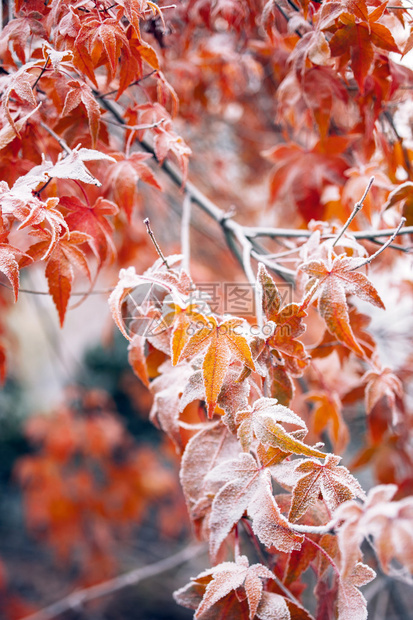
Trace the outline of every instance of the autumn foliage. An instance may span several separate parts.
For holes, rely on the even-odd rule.
[[[142,0],[15,0],[14,15],[4,13],[0,45],[0,271],[2,275],[2,323],[0,327],[0,375],[6,382],[12,344],[6,321],[26,273],[41,273],[63,328],[71,302],[93,303],[93,295],[103,288],[115,323],[128,341],[129,366],[153,397],[149,418],[170,439],[178,458],[180,482],[195,538],[208,543],[211,566],[177,588],[174,601],[195,611],[194,618],[360,620],[367,618],[367,601],[360,589],[377,577],[413,584],[413,485],[410,333],[399,348],[392,310],[406,300],[411,314],[412,279],[406,268],[413,223],[412,135],[406,117],[413,87],[413,73],[401,60],[413,47],[411,9],[379,0],[183,0],[175,4]],[[116,572],[115,545],[155,504],[170,501],[169,521],[183,517],[175,478],[153,449],[136,445],[105,392],[80,390],[50,417],[34,416],[25,430],[35,452],[18,461],[15,472],[23,490],[28,531],[54,550],[59,562],[77,561],[78,578],[86,585]],[[373,484],[366,490],[355,476],[367,466]],[[227,284],[244,291],[230,307]],[[377,316],[388,317],[384,338],[374,323]],[[159,527],[167,530],[168,509],[159,508]],[[398,355],[384,355],[384,339]]]

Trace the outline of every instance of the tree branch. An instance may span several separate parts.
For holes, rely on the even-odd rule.
[[[195,204],[220,225],[224,233],[228,247],[246,272],[247,277],[251,280],[251,273],[246,263],[247,247],[251,258],[260,261],[286,281],[291,282],[296,272],[266,257],[267,251],[254,241],[257,237],[280,238],[309,238],[313,231],[306,230],[243,226],[232,219],[224,210],[219,207],[204,194],[190,181],[183,182],[182,174],[173,163],[166,158],[161,165],[156,156],[155,150],[147,140],[143,139],[138,141],[142,149],[151,154],[158,163],[162,170],[166,173],[176,186],[184,190],[191,197],[191,202]],[[357,231],[350,234],[357,239],[371,240],[383,237],[394,237],[395,233],[394,229]],[[125,126],[125,122],[117,104],[104,98],[98,91],[94,90],[95,96],[117,121],[120,125]],[[413,234],[413,225],[397,231],[396,235]],[[336,234],[327,234],[322,236],[323,239],[336,238]],[[365,200],[365,194],[360,202]]]
[[[190,545],[179,552],[169,557],[144,567],[138,568],[119,576],[94,586],[76,591],[53,604],[35,613],[25,617],[23,620],[52,620],[68,610],[75,609],[87,602],[113,593],[126,587],[131,585],[135,585],[144,580],[153,577],[176,567],[205,552],[207,548],[205,544],[197,545]]]

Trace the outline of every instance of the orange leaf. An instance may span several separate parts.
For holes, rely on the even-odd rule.
[[[255,366],[251,356],[250,348],[245,337],[235,330],[242,328],[243,320],[235,318],[229,319],[218,325],[214,317],[208,317],[209,322],[192,336],[183,350],[179,359],[186,359],[201,354],[207,349],[203,360],[202,369],[208,407],[208,416],[212,417],[225,376],[231,360],[235,358],[245,364],[250,370],[255,370]]]
[[[359,261],[342,255],[336,257],[329,266],[322,260],[315,260],[301,265],[300,269],[310,276],[310,280],[307,286],[309,291],[313,286],[319,296],[318,307],[321,315],[324,319],[328,330],[360,357],[364,357],[364,351],[356,340],[350,324],[346,293],[352,294],[380,308],[385,308],[377,292],[367,277],[362,273],[355,271]]]

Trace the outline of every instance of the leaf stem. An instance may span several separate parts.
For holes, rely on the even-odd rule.
[[[314,546],[324,555],[331,565],[334,571],[337,575],[340,580],[341,578],[339,568],[329,554],[317,543],[307,536],[305,536],[305,540]]]

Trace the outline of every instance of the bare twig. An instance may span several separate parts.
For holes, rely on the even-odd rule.
[[[244,227],[245,234],[250,239],[258,237],[281,238],[309,238],[313,232],[309,230],[290,229],[263,227]],[[373,238],[388,237],[392,236],[394,232],[394,229],[384,229],[380,230],[355,231],[351,233],[354,238],[362,240],[369,240]],[[413,226],[403,228],[397,235],[413,234]],[[321,236],[322,239],[334,238],[336,234],[328,233]]]
[[[32,89],[33,91],[36,87],[41,78],[44,74],[48,66],[50,58],[50,56],[48,56],[41,70],[32,87]]]
[[[86,291],[80,292],[71,292],[71,296],[77,296],[79,297],[93,295],[106,295],[111,293],[115,289],[112,287],[100,290],[93,290],[85,292]],[[50,291],[39,291],[31,289],[23,288],[19,287],[18,292],[21,293],[44,296],[50,296]],[[0,282],[0,286],[1,286],[11,291],[13,291],[12,287],[3,282]]]
[[[242,263],[244,271],[249,282],[253,287],[255,284],[255,276],[252,268],[251,259],[252,246],[250,241],[246,237],[243,233],[242,228],[237,226],[234,230],[234,233],[241,246],[242,250]]]
[[[402,217],[400,222],[393,234],[375,253],[371,255],[363,261],[356,267],[352,270],[358,269],[362,267],[367,264],[369,264],[378,256],[389,246],[390,246],[392,242],[395,238],[406,221],[406,218]]]
[[[155,576],[172,569],[184,563],[206,551],[206,545],[191,545],[171,556],[150,565],[135,569],[125,574],[91,587],[76,591],[57,602],[35,613],[25,617],[23,620],[52,620],[68,610],[75,609],[87,602],[113,593],[126,587],[131,585],[135,585],[142,581]]]
[[[106,123],[111,124],[115,126],[120,127],[123,129],[129,129],[135,131],[141,131],[149,129],[155,128],[165,122],[167,118],[161,118],[160,120],[150,124],[134,125],[122,124],[116,121],[112,121],[106,118],[102,118],[101,120]]]
[[[191,198],[191,202],[195,204],[220,225],[224,233],[227,245],[243,268],[248,262],[246,254],[258,261],[262,262],[270,269],[289,282],[295,277],[295,271],[287,268],[267,256],[268,252],[255,242],[258,237],[293,239],[308,239],[313,231],[306,230],[243,226],[229,217],[227,213],[206,196],[190,181],[183,182],[182,173],[166,158],[160,166],[169,177],[178,187],[183,189]],[[353,238],[366,240],[378,238],[392,237],[394,230],[379,230],[359,231],[352,233]],[[126,125],[119,107],[115,102],[103,98],[98,91],[94,91],[95,95],[118,122],[121,125]],[[154,150],[147,140],[143,139],[139,143],[142,149],[152,154],[155,160],[158,161]],[[397,234],[413,234],[413,227],[405,227],[402,231],[398,230]],[[334,234],[321,235],[323,239],[336,238]],[[365,199],[364,195],[360,203]],[[251,281],[251,272],[249,276]]]
[[[59,144],[68,156],[72,151],[68,145],[67,145],[66,141],[57,134],[47,125],[42,121],[40,123],[41,127],[47,131]]]
[[[348,219],[343,226],[332,245],[333,248],[336,245],[343,235],[357,214],[361,209],[369,191],[374,181],[374,176],[372,176],[369,181],[369,182],[361,199],[355,204],[352,212]]]
[[[182,264],[183,269],[189,274],[190,272],[190,230],[191,208],[191,197],[189,193],[185,193],[182,209],[181,232],[181,245],[183,257]]]
[[[393,249],[406,253],[410,253],[411,252],[413,248],[412,246],[408,246],[408,247],[393,243],[386,247],[389,247]],[[375,238],[373,238],[369,239],[369,241],[374,244],[382,246],[383,244],[384,243]]]
[[[150,223],[149,218],[145,218],[143,221],[146,226],[147,230],[148,233],[152,241],[159,256],[166,267],[168,269],[170,269],[169,265],[165,257],[162,252],[161,248],[157,242],[153,232],[150,226]]]

